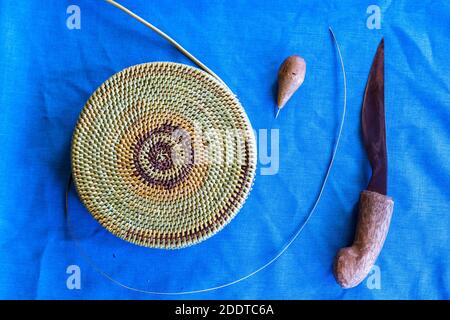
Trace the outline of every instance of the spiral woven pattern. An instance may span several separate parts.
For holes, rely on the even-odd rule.
[[[230,90],[210,75],[200,70],[183,64],[160,62],[132,66],[114,75],[99,87],[89,99],[82,111],[74,132],[72,144],[72,168],[75,184],[80,198],[91,214],[109,231],[123,239],[139,245],[162,248],[181,248],[204,240],[223,228],[238,212],[248,195],[254,179],[256,164],[256,150],[254,134],[245,112],[237,99]]]

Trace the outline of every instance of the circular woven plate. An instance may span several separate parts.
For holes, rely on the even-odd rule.
[[[177,63],[159,62],[132,66],[114,75],[99,87],[90,98],[81,113],[74,132],[72,144],[72,170],[77,191],[82,201],[89,211],[104,227],[122,239],[144,246],[163,248],[181,248],[204,240],[223,228],[238,212],[248,195],[254,179],[256,164],[256,146],[253,130],[241,105],[231,91],[210,75],[196,68]]]

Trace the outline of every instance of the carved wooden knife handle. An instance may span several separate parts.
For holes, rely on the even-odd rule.
[[[357,286],[367,276],[379,255],[387,235],[393,210],[394,202],[390,197],[375,192],[364,190],[360,196],[358,222],[354,241],[352,246],[341,249],[336,258],[334,268],[335,278],[340,285],[345,288],[351,288]]]

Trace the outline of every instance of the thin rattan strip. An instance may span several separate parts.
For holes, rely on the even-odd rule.
[[[121,238],[139,245],[162,248],[181,248],[204,240],[219,231],[236,215],[248,196],[254,179],[256,164],[256,143],[250,123],[238,100],[230,90],[210,75],[198,69],[186,65],[167,62],[158,62],[132,66],[114,75],[97,89],[83,108],[74,132],[72,144],[72,168],[75,184],[80,198],[92,215],[107,229]]]

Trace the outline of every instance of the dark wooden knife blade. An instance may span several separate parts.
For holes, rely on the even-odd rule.
[[[385,195],[387,194],[387,157],[386,140],[385,117],[384,90],[384,39],[382,39],[379,45],[371,68],[366,86],[363,102],[362,111],[362,134],[365,147],[372,169],[372,176],[368,185],[367,190],[376,192]]]

